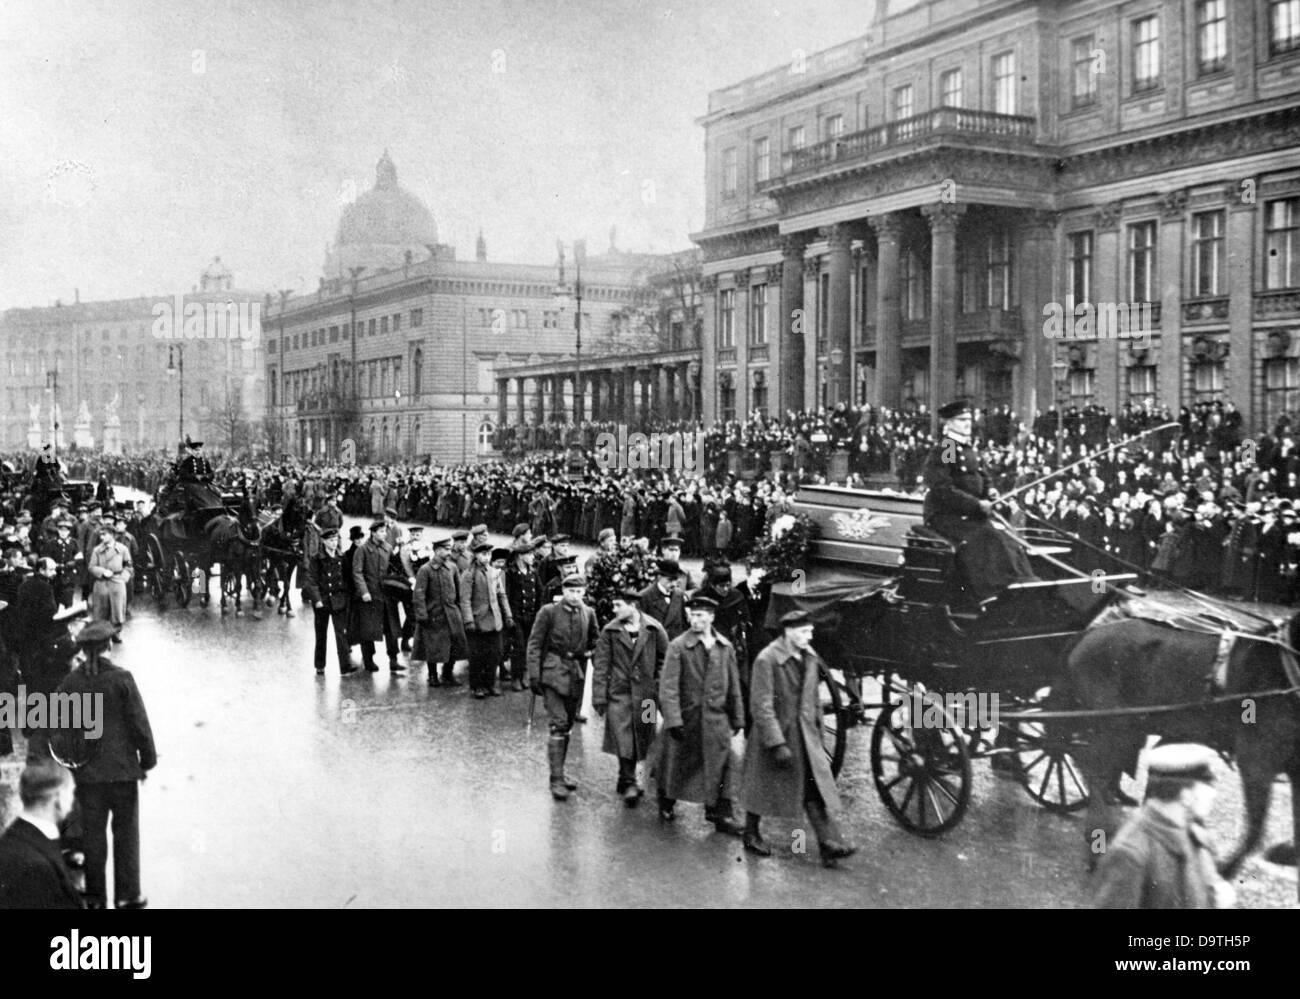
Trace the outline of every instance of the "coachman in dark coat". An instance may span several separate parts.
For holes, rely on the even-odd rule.
[[[1024,550],[1006,531],[998,530],[990,520],[992,508],[988,481],[982,472],[978,456],[971,444],[971,416],[969,407],[962,403],[950,403],[939,410],[940,417],[945,420],[943,438],[931,451],[924,466],[924,478],[927,489],[923,510],[925,524],[958,545],[957,561],[961,571],[962,583],[973,600],[979,602],[996,595],[1011,583],[1035,579]]]
[[[635,591],[624,591],[613,599],[614,618],[599,633],[593,660],[593,709],[605,719],[603,750],[619,759],[619,774],[616,791],[630,808],[636,805],[643,792],[636,779],[636,764],[648,757],[656,726],[658,681],[669,643],[665,630],[657,621],[639,610],[639,594]]]

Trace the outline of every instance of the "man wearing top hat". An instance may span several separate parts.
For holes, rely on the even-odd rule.
[[[712,627],[718,603],[708,596],[697,596],[689,600],[690,629],[668,644],[659,686],[659,707],[664,719],[654,771],[657,782],[659,815],[663,821],[673,821],[676,800],[704,803],[706,819],[720,832],[740,836],[742,829],[735,821],[730,795],[731,773],[731,738],[744,727],[744,706],[733,646]]]
[[[991,519],[993,504],[988,481],[972,443],[971,410],[964,402],[952,402],[940,408],[939,415],[943,422],[942,440],[931,450],[924,467],[924,480],[927,487],[923,510],[924,524],[955,543],[963,586],[974,602],[981,602],[998,594],[1010,583],[1035,579],[1024,550],[1006,531],[997,529]]]
[[[211,483],[214,476],[214,471],[210,462],[204,455],[203,450],[204,442],[191,440],[188,434],[184,442],[186,453],[177,465],[177,480],[182,483]]]
[[[745,850],[760,856],[770,856],[771,848],[761,835],[760,820],[763,815],[798,819],[806,813],[817,837],[823,863],[827,867],[856,851],[844,841],[834,817],[843,811],[823,743],[823,716],[817,691],[823,663],[811,644],[814,628],[807,611],[792,611],[779,619],[783,634],[756,655],[751,676],[750,707],[754,720],[747,739],[741,779],[741,801],[746,811]]]
[[[548,757],[550,768],[549,788],[554,799],[564,801],[578,785],[564,771],[571,728],[576,720],[585,686],[586,664],[596,645],[598,633],[594,611],[583,602],[586,580],[578,573],[563,578],[561,600],[544,605],[539,611],[528,639],[527,664],[530,688],[533,694],[543,698],[549,725]]]
[[[669,558],[661,558],[656,564],[656,580],[640,592],[640,609],[663,625],[670,640],[675,639],[686,631],[688,627],[684,595],[679,582],[682,572],[678,562]]]
[[[1215,797],[1214,751],[1197,744],[1168,744],[1155,747],[1147,753],[1148,777],[1145,801],[1104,849],[1095,876],[1093,907],[1100,908],[1151,909],[1188,909],[1233,908],[1236,894],[1218,875],[1205,826]]]

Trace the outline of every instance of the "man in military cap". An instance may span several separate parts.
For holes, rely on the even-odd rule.
[[[571,729],[576,719],[585,685],[586,663],[595,647],[598,635],[594,611],[583,602],[586,579],[576,573],[563,579],[561,600],[544,605],[538,613],[528,641],[527,662],[530,688],[534,696],[542,696],[547,714],[550,733],[548,756],[550,767],[549,787],[554,799],[564,801],[578,785],[564,771]]]
[[[534,565],[535,542],[524,540],[520,535],[510,549],[512,557],[505,573],[507,599],[513,612],[514,628],[510,635],[510,646],[507,653],[511,664],[511,682],[513,691],[522,691],[526,676],[528,639],[542,602],[543,594],[539,575]]]
[[[672,559],[662,558],[656,564],[656,581],[640,591],[640,608],[642,612],[654,618],[665,628],[670,640],[675,639],[685,632],[688,627],[684,595],[678,581],[682,573],[679,563]]]
[[[1097,908],[1154,909],[1183,909],[1234,908],[1236,892],[1219,877],[1205,827],[1215,796],[1214,751],[1198,744],[1169,744],[1155,747],[1147,753],[1148,779],[1144,803],[1107,846],[1096,871],[1093,904]]]
[[[474,562],[460,576],[460,610],[469,648],[470,685],[473,696],[477,699],[498,695],[496,676],[502,657],[501,637],[504,631],[513,628],[513,619],[502,579],[491,570],[492,543],[484,539],[473,547]]]
[[[468,548],[469,532],[461,527],[451,533],[451,546],[448,558],[451,564],[455,566],[457,573],[464,572],[470,565],[472,558]]]
[[[730,796],[731,770],[731,738],[743,729],[744,708],[733,646],[712,627],[718,604],[711,597],[692,597],[687,605],[691,628],[668,645],[659,687],[659,708],[663,716],[663,730],[654,772],[657,780],[659,816],[665,821],[673,821],[677,799],[704,803],[706,819],[720,832],[740,836],[742,829],[735,821]]]
[[[780,618],[782,634],[755,657],[751,678],[750,705],[753,721],[747,740],[742,770],[741,801],[746,810],[745,850],[760,856],[770,856],[771,848],[761,835],[760,818],[765,815],[798,819],[806,812],[817,837],[823,863],[827,867],[856,852],[843,839],[834,817],[842,808],[823,742],[823,717],[817,690],[824,664],[811,645],[814,627],[807,611],[791,611]]]
[[[54,593],[60,606],[70,606],[73,600],[75,588],[78,582],[83,556],[71,534],[75,522],[69,517],[65,516],[56,522],[54,536],[42,540],[38,547],[39,554],[53,561],[56,566],[56,574],[54,584]]]
[[[459,588],[459,574],[450,557],[452,544],[450,536],[440,536],[434,540],[428,560],[417,573],[413,593],[413,609],[422,637],[421,647],[428,665],[428,686],[433,687],[445,686],[454,687],[462,683],[454,677],[454,664],[467,655],[467,643],[460,611]]]
[[[402,673],[405,669],[398,660],[399,649],[398,640],[385,609],[383,581],[387,572],[390,552],[384,539],[387,526],[384,520],[375,520],[370,526],[368,539],[354,551],[351,566],[353,588],[356,599],[350,614],[349,641],[361,646],[363,663],[367,671],[376,672],[378,668],[374,662],[374,647],[377,640],[384,639],[391,673]]]
[[[952,402],[940,408],[939,415],[944,422],[942,440],[931,450],[924,467],[924,480],[927,487],[923,510],[924,524],[956,544],[962,585],[973,602],[978,603],[996,595],[1011,583],[1035,579],[1023,547],[1007,531],[996,528],[991,520],[994,499],[972,442],[971,411],[966,403]]]
[[[324,673],[326,663],[327,633],[332,623],[340,675],[345,676],[359,672],[358,668],[352,664],[346,633],[350,590],[349,579],[350,569],[347,558],[341,551],[341,540],[337,528],[326,528],[321,535],[322,547],[315,556],[307,561],[303,591],[304,600],[314,609],[315,621],[314,665],[318,676]]]
[[[186,453],[177,466],[177,477],[180,483],[211,483],[214,476],[214,471],[211,464],[203,452],[204,442],[191,440],[188,434],[184,442]]]
[[[68,517],[68,501],[60,496],[52,502],[49,513],[42,521],[39,534],[38,549],[39,542],[54,538],[57,533],[57,526],[60,521]]]

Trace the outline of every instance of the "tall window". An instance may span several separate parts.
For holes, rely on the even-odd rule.
[[[1133,92],[1139,92],[1159,87],[1160,82],[1159,15],[1148,15],[1132,22],[1133,80]]]
[[[1265,284],[1268,289],[1290,288],[1300,285],[1300,198],[1291,198],[1268,202],[1265,219]]]
[[[1069,371],[1067,378],[1067,388],[1070,405],[1080,409],[1087,406],[1092,400],[1095,390],[1095,369],[1089,368],[1074,368]]]
[[[1300,49],[1300,0],[1273,0],[1270,4],[1270,52],[1275,55]]]
[[[1153,220],[1129,225],[1128,230],[1129,237],[1128,246],[1129,303],[1137,303],[1155,301],[1156,224]]]
[[[768,287],[765,283],[750,287],[749,343],[753,345],[761,345],[768,343],[767,318],[767,295]]]
[[[754,141],[754,176],[756,184],[768,181],[770,177],[770,140],[766,137],[762,137]]]
[[[422,391],[423,357],[422,348],[417,347],[413,353],[412,358],[411,381],[411,393],[413,397],[417,397],[421,395]]]
[[[1097,100],[1098,76],[1095,63],[1094,54],[1097,48],[1094,34],[1090,34],[1072,40],[1072,107],[1079,108],[1094,104]]]
[[[376,333],[376,320],[372,318],[368,322],[368,335],[373,337]]]
[[[389,318],[383,315],[380,319],[380,334],[387,334],[389,330]]]
[[[400,313],[393,315],[391,328],[393,332],[400,332],[401,315]]]
[[[759,414],[765,419],[768,414],[768,389],[765,381],[760,384],[756,384],[752,386],[751,391],[750,410]]]
[[[940,76],[940,89],[941,105],[949,107],[961,107],[963,98],[962,90],[963,86],[962,70],[958,68],[946,71]]]
[[[1093,238],[1092,230],[1069,234],[1069,253],[1072,296],[1076,305],[1092,302],[1091,282],[1092,274]]]
[[[1197,31],[1196,40],[1198,73],[1203,75],[1223,70],[1226,65],[1227,33],[1225,0],[1200,0],[1197,5]]]
[[[787,134],[787,143],[788,151],[794,151],[803,149],[806,143],[805,125],[798,125],[790,128]]]
[[[1011,303],[1011,287],[1012,267],[1010,234],[1005,230],[998,233],[991,233],[987,238],[987,301],[990,308],[1010,309]]]
[[[892,96],[892,118],[896,123],[911,118],[913,113],[913,87],[909,84],[894,89]],[[898,128],[896,134],[899,139],[910,138],[915,132],[915,123],[910,121]]]
[[[723,151],[723,193],[727,196],[735,196],[738,186],[738,170],[737,151],[735,147],[729,147]]]
[[[1130,403],[1141,404],[1148,401],[1155,403],[1156,385],[1156,367],[1152,365],[1135,365],[1128,368],[1128,393]]]
[[[1193,366],[1193,375],[1194,391],[1196,395],[1210,398],[1223,392],[1225,381],[1225,362],[1202,362]]]
[[[422,308],[411,309],[410,320],[410,325],[414,328],[422,327],[423,317],[423,312]]]
[[[718,324],[718,347],[723,348],[730,348],[735,346],[734,312],[735,308],[735,289],[721,289],[718,294],[719,319]]]
[[[338,340],[339,332],[339,328],[336,324],[329,327],[329,343],[336,343]]]
[[[1014,53],[1009,52],[995,56],[992,63],[994,92],[994,108],[997,113],[1012,115],[1016,114],[1016,95],[1015,62]]]
[[[1192,254],[1194,294],[1198,296],[1218,295],[1223,292],[1222,274],[1224,242],[1224,210],[1217,210],[1194,214],[1192,221],[1193,240]]]
[[[1293,358],[1269,358],[1264,361],[1265,393],[1265,421],[1267,426],[1272,427],[1283,414],[1294,414],[1300,406],[1300,360]]]
[[[736,416],[736,390],[733,383],[729,381],[719,384],[719,398],[720,418],[724,421],[734,420]]]
[[[269,371],[267,383],[270,389],[270,405],[273,407],[277,405],[277,399],[278,395],[277,390],[278,385],[276,368],[272,367]]]
[[[843,114],[835,114],[827,116],[823,120],[823,140],[828,140],[836,138],[843,134],[844,128]]]

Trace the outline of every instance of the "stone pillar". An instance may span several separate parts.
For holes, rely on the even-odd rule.
[[[676,379],[678,372],[678,366],[674,364],[666,364],[661,367],[661,372],[663,404],[664,417],[670,421],[678,419],[677,408]]]
[[[635,422],[637,409],[636,373],[634,367],[624,367],[622,371],[623,381],[623,399],[620,422],[631,424]]]
[[[804,296],[804,359],[804,409],[814,411],[820,409],[818,340],[824,333],[819,327],[820,311],[819,294],[821,267],[821,256],[805,258],[803,273],[805,291]]]
[[[876,320],[876,396],[880,406],[896,409],[901,405],[901,323],[900,300],[900,261],[901,217],[896,213],[888,213],[868,219],[877,237],[876,272],[877,315]]]
[[[516,425],[522,427],[525,423],[525,379],[521,377],[514,378],[516,397]]]
[[[804,312],[803,262],[807,239],[803,234],[794,234],[782,238],[782,261],[780,268],[780,297],[775,347],[779,374],[776,397],[773,401],[773,412],[781,414],[788,410],[800,411],[804,408],[804,376],[805,372],[804,331],[808,329],[808,319]]]
[[[716,417],[717,404],[716,389],[717,365],[717,293],[718,278],[716,274],[704,274],[701,280],[702,309],[701,340],[701,411],[705,424],[712,423]]]
[[[1229,305],[1228,312],[1230,352],[1228,359],[1225,401],[1232,400],[1242,415],[1246,434],[1252,435],[1264,425],[1263,398],[1257,396],[1253,366],[1256,352],[1252,342],[1253,277],[1252,270],[1255,219],[1263,216],[1256,214],[1256,205],[1242,202],[1239,181],[1229,185],[1229,204],[1226,229]],[[1167,330],[1168,312],[1162,311],[1162,331]]]
[[[507,423],[507,415],[509,388],[509,379],[503,378],[497,378],[498,405],[498,429],[505,427]]]
[[[833,406],[840,402],[848,403],[852,400],[851,385],[852,349],[850,324],[851,302],[852,231],[846,223],[838,223],[829,227],[827,261],[829,272],[827,319],[828,326],[827,341],[829,404]],[[838,350],[841,355],[840,362],[837,366],[829,358]]]
[[[539,427],[544,423],[545,415],[545,408],[543,382],[540,376],[535,376],[532,380],[533,385],[534,417],[534,425]]]
[[[669,382],[670,370],[667,365],[658,364],[653,367],[654,377],[653,410],[656,417],[666,420],[671,419],[669,401]]]
[[[749,407],[749,390],[747,372],[750,330],[751,272],[749,268],[744,268],[734,272],[735,292],[734,340],[736,357],[734,386],[735,394],[735,406],[737,419],[743,420],[747,416]]]
[[[937,409],[954,398],[956,389],[957,362],[956,323],[957,309],[956,232],[959,219],[965,213],[965,205],[941,204],[922,206],[922,212],[929,222],[931,231],[930,378],[931,420],[933,430],[938,431]]]
[[[1157,244],[1158,288],[1156,301],[1160,304],[1159,342],[1157,381],[1157,402],[1166,402],[1176,415],[1182,402],[1182,334],[1183,243],[1188,195],[1182,190],[1170,194],[1162,205]],[[1233,246],[1229,233],[1226,261],[1230,278],[1234,263]],[[1248,242],[1241,247],[1248,269],[1252,249]],[[1249,366],[1249,321],[1247,317],[1246,343],[1248,351],[1245,356]],[[1239,411],[1249,420],[1250,410],[1243,406]],[[1251,292],[1247,283],[1244,301],[1249,302]],[[1228,365],[1236,360],[1234,355]],[[1232,349],[1235,356],[1235,342]]]
[[[653,409],[653,397],[652,393],[654,386],[653,372],[651,366],[644,366],[637,369],[638,380],[640,384],[640,419],[643,424],[651,418]]]
[[[1126,271],[1127,252],[1120,239],[1122,206],[1121,202],[1114,202],[1100,207],[1094,218],[1095,239],[1094,254],[1094,301],[1112,303],[1127,302],[1122,276]],[[1111,339],[1089,341],[1095,363],[1095,402],[1113,412],[1117,412],[1119,400],[1118,379],[1118,341]]]
[[[1020,392],[1014,397],[1022,419],[1031,426],[1036,409],[1045,410],[1056,403],[1052,367],[1055,357],[1056,342],[1043,335],[1044,308],[1053,298],[1052,270],[1056,252],[1053,213],[1027,210],[1020,217],[1019,240],[1016,252],[1023,347],[1020,354],[1022,364]]]

